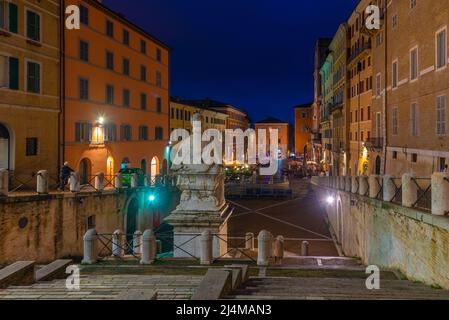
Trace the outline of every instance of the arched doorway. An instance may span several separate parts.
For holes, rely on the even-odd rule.
[[[142,159],[140,165],[140,166],[142,170],[145,175],[147,174],[147,163],[146,159]]]
[[[132,249],[132,245],[133,236],[134,232],[138,229],[138,220],[137,222],[138,216],[138,202],[137,198],[133,197],[130,201],[127,208],[126,215],[125,225],[126,235],[126,240],[130,245],[131,246],[127,246],[127,253],[131,253]]]
[[[156,176],[159,174],[159,160],[156,156],[152,158],[151,163],[151,172],[150,170],[151,178],[151,182],[155,181]]]
[[[109,156],[107,159],[107,171],[106,175],[111,179],[114,175],[115,174],[114,169],[114,161],[113,157]]]
[[[376,175],[380,175],[381,171],[381,160],[380,156],[378,156],[376,157],[375,168],[375,173]]]
[[[0,168],[5,169],[11,170],[11,139],[9,131],[5,126],[0,123]]]
[[[83,158],[80,163],[79,167],[80,183],[82,185],[88,184],[89,182],[89,178],[91,174],[91,161],[87,158]]]

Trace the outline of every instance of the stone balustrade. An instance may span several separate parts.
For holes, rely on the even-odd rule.
[[[442,216],[449,214],[449,173],[438,173],[433,174],[431,178],[417,178],[415,174],[411,173],[407,173],[396,179],[390,175],[350,176],[345,176],[313,177],[312,183],[319,186],[330,188],[342,191],[388,202],[393,202],[397,196],[401,196],[402,200],[395,201],[404,207],[413,208],[429,209],[432,214]],[[430,207],[419,206],[418,202],[423,199],[426,194],[431,194],[431,203]],[[422,187],[423,181],[431,181],[428,187]]]

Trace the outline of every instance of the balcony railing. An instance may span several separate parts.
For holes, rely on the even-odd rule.
[[[383,137],[373,137],[375,138],[370,138],[365,141],[365,147],[369,149],[382,149],[383,147],[383,141],[384,141]]]
[[[348,57],[348,63],[352,62],[352,61],[365,51],[368,50],[369,50],[373,47],[372,46],[370,41],[368,41],[358,48],[351,54]]]

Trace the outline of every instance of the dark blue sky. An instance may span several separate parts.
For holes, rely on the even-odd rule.
[[[167,44],[173,49],[171,57],[171,95],[191,99],[207,97],[235,105],[246,110],[254,122],[268,116],[273,116],[293,123],[293,106],[311,101],[313,97],[313,55],[314,43],[318,37],[333,37],[340,23],[346,20],[354,6],[355,0],[316,0],[312,1],[296,0],[146,0],[104,0],[103,2],[115,11],[119,12]]]

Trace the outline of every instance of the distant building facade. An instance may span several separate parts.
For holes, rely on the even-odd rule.
[[[202,130],[212,129],[216,129],[222,132],[226,129],[226,125],[228,116],[226,113],[209,108],[196,106],[177,98],[172,98],[170,104],[170,130],[181,129],[179,128],[185,129],[190,133],[192,133],[191,123],[191,119],[193,114],[197,113],[202,115]]]
[[[295,154],[298,156],[305,155],[307,159],[312,160],[312,138],[313,116],[313,103],[306,103],[308,104],[299,105],[294,108],[295,117],[294,132],[294,138]]]
[[[58,1],[51,1],[43,0],[38,2],[18,0],[8,1],[0,0],[0,168],[10,170],[11,186],[34,184],[36,175],[39,170],[48,170],[53,184],[56,182],[58,174],[59,143],[58,138],[58,118],[61,109],[60,90],[60,5]]]

